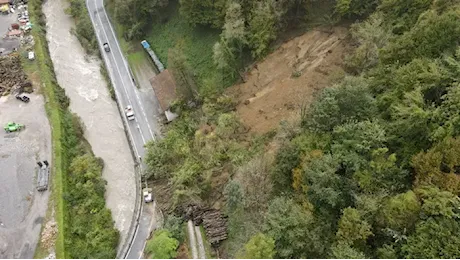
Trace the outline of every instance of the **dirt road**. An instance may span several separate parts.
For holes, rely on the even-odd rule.
[[[8,134],[0,130],[0,206],[0,258],[33,258],[36,245],[38,241],[42,222],[46,213],[49,191],[37,192],[35,188],[35,169],[37,160],[48,160],[51,164],[51,133],[44,106],[44,100],[41,95],[33,94],[28,94],[31,100],[28,104],[23,103],[10,96],[0,98],[0,122],[2,126],[9,121],[25,124],[26,128],[22,131]]]
[[[58,82],[66,91],[67,96],[71,99],[70,109],[81,118],[85,129],[85,136],[91,145],[95,155],[102,158],[105,164],[103,176],[107,181],[106,199],[107,205],[111,210],[117,227],[121,234],[121,244],[124,240],[130,225],[134,208],[135,198],[134,162],[130,151],[116,103],[111,99],[104,80],[99,71],[99,62],[92,59],[88,60],[77,38],[69,33],[73,23],[72,18],[64,13],[64,9],[68,7],[68,2],[64,0],[46,1],[43,9],[47,19],[47,39]]]

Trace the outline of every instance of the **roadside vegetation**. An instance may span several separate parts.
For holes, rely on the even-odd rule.
[[[99,50],[97,40],[92,24],[89,14],[87,10],[85,0],[69,0],[70,5],[66,11],[69,14],[74,18],[75,22],[75,28],[74,33],[80,42],[85,51],[89,54],[96,55],[100,53]]]
[[[100,159],[95,157],[83,136],[83,131],[78,117],[71,113],[68,107],[69,101],[64,90],[57,84],[52,62],[49,55],[46,37],[46,23],[42,8],[43,0],[30,0],[29,5],[30,16],[34,26],[32,32],[35,42],[35,48],[37,67],[40,77],[41,88],[45,96],[46,101],[46,110],[51,124],[52,134],[53,156],[52,187],[53,199],[56,205],[56,218],[59,230],[55,248],[57,258],[114,258],[116,254],[116,248],[119,238],[118,232],[115,228],[110,211],[105,208],[104,194],[105,190],[105,182],[101,176],[103,165]]]
[[[159,1],[146,2],[142,0],[115,1],[115,19],[124,26],[127,39],[142,38],[158,30],[173,31],[175,21],[186,21],[196,30],[208,30],[210,40],[215,29],[220,31],[219,38],[205,54],[213,59],[215,73],[199,74],[190,52],[191,44],[185,42],[183,66],[171,66],[169,56],[167,64],[174,72],[187,70],[198,86],[199,108],[192,109],[178,101],[174,109],[181,112],[181,117],[171,124],[162,140],[148,144],[146,162],[149,167],[149,178],[159,182],[167,182],[170,201],[166,208],[169,214],[177,214],[184,205],[199,204],[221,208],[228,217],[228,239],[220,248],[227,257],[298,258],[460,258],[460,241],[456,235],[460,228],[459,129],[460,23],[460,2],[456,0],[345,0],[327,1],[331,11],[323,19],[329,25],[343,21],[358,21],[349,28],[356,49],[346,59],[347,77],[321,92],[311,106],[302,108],[300,121],[291,125],[282,121],[279,128],[262,136],[251,135],[238,118],[233,100],[222,94],[226,83],[238,80],[248,63],[244,57],[252,56],[252,61],[264,58],[280,35],[309,20],[309,15],[320,1],[228,1],[180,1],[175,12],[164,12],[178,3]],[[152,37],[152,44],[164,59],[165,54],[178,49],[176,40],[162,42],[168,37]],[[143,8],[127,8],[134,4]]]

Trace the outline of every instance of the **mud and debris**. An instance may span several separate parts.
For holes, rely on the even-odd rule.
[[[21,63],[21,57],[17,54],[13,54],[6,56],[0,56],[0,96],[11,94],[19,94],[23,92],[29,93],[33,92],[32,84],[28,79],[22,68]],[[11,93],[15,91],[17,93]]]
[[[40,243],[41,241],[41,246],[45,249],[51,251],[54,247],[56,240],[58,231],[57,224],[54,220],[55,219],[51,219],[51,220],[47,222],[43,229],[41,236]]]
[[[347,38],[347,28],[337,27],[329,31],[318,29],[310,31],[283,44],[275,51],[260,62],[254,65],[245,76],[245,82],[229,88],[226,93],[238,102],[237,112],[245,125],[251,128],[251,132],[263,134],[277,127],[282,120],[293,120],[300,115],[300,108],[311,103],[314,94],[319,90],[331,85],[332,81],[337,80],[345,74],[342,68],[344,57],[350,49]]]

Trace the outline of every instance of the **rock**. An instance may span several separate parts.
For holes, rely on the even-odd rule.
[[[248,99],[244,101],[243,104],[246,105],[250,104],[250,101]]]

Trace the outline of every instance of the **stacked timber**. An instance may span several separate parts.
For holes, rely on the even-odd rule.
[[[186,220],[192,219],[195,225],[199,225],[203,224],[206,234],[208,240],[213,247],[218,247],[220,243],[228,237],[227,226],[227,219],[219,210],[206,208],[196,205],[189,205],[185,212],[185,216]]]
[[[203,225],[205,229],[207,237],[212,246],[219,246],[220,242],[228,238],[227,229],[227,219],[221,214],[219,210],[212,209],[207,211],[203,215]]]

